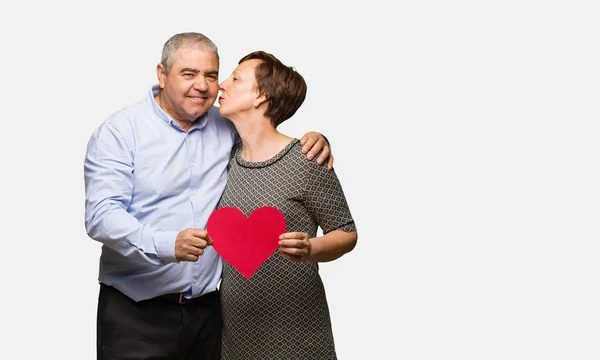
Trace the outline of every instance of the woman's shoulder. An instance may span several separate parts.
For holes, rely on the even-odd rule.
[[[319,177],[322,176],[328,176],[326,173],[330,171],[327,167],[326,163],[320,164],[317,163],[318,156],[321,154],[321,150],[316,156],[309,160],[306,154],[302,152],[302,145],[298,139],[295,139],[295,142],[288,153],[287,157],[294,163],[295,167],[294,171],[299,175],[303,173],[304,174],[310,177],[315,176]]]

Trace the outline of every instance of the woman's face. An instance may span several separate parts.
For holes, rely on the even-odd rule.
[[[220,85],[221,95],[218,100],[220,105],[219,112],[222,116],[231,118],[235,116],[252,110],[260,103],[258,102],[259,94],[255,78],[254,68],[262,61],[257,59],[252,59],[243,62],[237,66],[229,78],[223,81]]]

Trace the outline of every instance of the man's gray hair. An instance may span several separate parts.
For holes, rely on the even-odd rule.
[[[164,45],[162,53],[161,62],[164,67],[166,76],[168,75],[174,62],[173,54],[180,48],[193,48],[197,47],[203,51],[215,53],[219,60],[218,49],[214,42],[204,35],[200,33],[192,32],[187,32],[185,33],[180,33],[172,36]]]

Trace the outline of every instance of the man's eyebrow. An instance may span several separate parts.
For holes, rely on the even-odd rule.
[[[184,68],[180,70],[180,73],[191,72],[195,74],[197,74],[201,72],[200,70],[193,68]],[[218,76],[218,71],[216,70],[212,70],[214,71],[208,71],[203,74],[206,76]]]

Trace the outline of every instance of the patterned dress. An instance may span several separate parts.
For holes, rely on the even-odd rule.
[[[317,263],[309,262],[298,263],[288,260],[276,251],[248,280],[225,261],[220,289],[223,315],[223,338],[222,359],[239,360],[265,359],[270,360],[290,359],[297,360],[337,359],[336,355],[328,306],[324,287],[319,272]],[[248,216],[257,208],[263,206],[272,206],[279,209],[286,218],[286,232],[305,232],[314,238],[320,226],[324,234],[333,230],[352,231],[356,229],[343,192],[334,170],[328,170],[326,166],[316,164],[315,160],[309,161],[301,151],[301,146],[298,139],[294,139],[277,155],[265,162],[249,162],[241,159],[241,146],[234,147],[230,161],[227,185],[218,207],[236,207]]]

